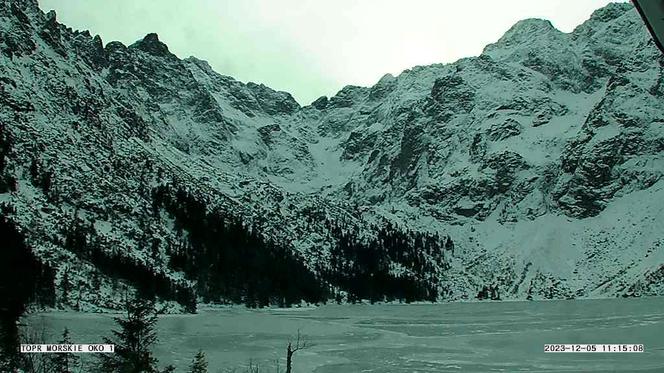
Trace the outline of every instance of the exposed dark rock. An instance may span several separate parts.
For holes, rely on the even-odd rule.
[[[262,109],[269,115],[291,114],[300,108],[300,106],[289,93],[276,91],[269,88],[262,84],[256,84],[249,82],[246,87],[251,91]]]
[[[270,124],[272,125],[268,125],[258,128],[258,132],[260,135],[263,142],[267,144],[272,144],[273,142],[272,138],[272,134],[281,131],[281,127],[277,124]]]
[[[145,36],[142,40],[136,42],[129,47],[131,48],[135,48],[150,54],[154,56],[161,57],[167,57],[171,58],[175,56],[169,51],[169,50],[166,44],[160,41],[158,35],[155,33],[150,33]]]
[[[482,133],[476,133],[473,138],[472,142],[469,148],[469,155],[471,161],[477,163],[481,161],[484,157],[486,153],[486,142],[483,137]]]
[[[436,80],[431,90],[431,94],[426,104],[425,111],[431,115],[435,116],[440,122],[446,122],[457,114],[469,113],[473,108],[475,104],[475,94],[474,89],[467,84],[461,76],[457,75],[451,75]]]
[[[350,133],[348,140],[344,144],[344,150],[341,156],[343,160],[344,159],[348,160],[356,158],[362,156],[366,155],[370,150],[372,150],[376,142],[378,135],[376,132],[370,133],[365,133],[356,131]]]
[[[378,83],[371,88],[369,94],[369,99],[374,100],[378,100],[382,99],[390,93],[393,90],[396,83],[396,79],[391,74],[387,74],[381,78]]]
[[[99,70],[108,66],[108,59],[101,38],[98,34],[92,38],[90,37],[89,33],[85,32],[75,36],[72,42],[80,56],[87,62],[89,66],[96,70]]]
[[[504,140],[511,137],[520,135],[522,128],[521,124],[516,120],[512,118],[508,118],[501,123],[496,123],[488,130],[488,134],[489,138],[493,141],[497,141]]]
[[[352,106],[358,103],[366,97],[367,93],[367,88],[348,85],[350,86],[346,86],[341,90],[334,96],[329,99],[328,104],[328,108],[347,108]]]
[[[61,25],[57,22],[56,17],[56,12],[52,10],[46,14],[46,19],[44,24],[39,34],[44,41],[50,46],[52,47],[55,52],[64,57],[67,57],[67,53],[61,41]]]
[[[327,96],[324,96],[320,97],[310,104],[312,106],[319,110],[323,110],[327,107],[328,103],[328,100]]]

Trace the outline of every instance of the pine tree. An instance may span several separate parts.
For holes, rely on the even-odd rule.
[[[113,331],[114,339],[106,339],[106,343],[115,344],[115,354],[100,354],[100,371],[105,372],[140,373],[152,373],[158,371],[156,367],[157,359],[152,355],[151,347],[157,340],[155,328],[157,319],[152,302],[138,299],[127,301],[126,308],[127,315],[123,318],[114,318],[120,329]]]
[[[61,373],[72,373],[74,368],[78,363],[79,357],[72,353],[58,353],[53,355],[53,367],[54,371]],[[62,344],[72,344],[68,328],[65,328],[63,332],[62,338],[59,343]]]
[[[191,367],[190,370],[191,373],[207,373],[208,364],[206,360],[204,352],[200,349],[192,361]]]

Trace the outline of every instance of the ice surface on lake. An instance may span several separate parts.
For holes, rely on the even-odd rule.
[[[664,372],[664,298],[580,300],[537,302],[502,302],[396,305],[333,305],[308,309],[248,310],[242,307],[202,310],[196,315],[166,315],[159,319],[159,344],[155,351],[162,367],[171,362],[184,372],[196,350],[202,349],[206,352],[212,373],[222,372],[247,365],[251,358],[272,373],[278,359],[283,372],[287,340],[300,330],[311,346],[296,353],[294,359],[294,371],[323,373],[342,372],[625,372]],[[69,327],[76,342],[85,343],[101,342],[114,326],[110,315],[83,314],[66,312],[31,315],[25,322],[33,329],[45,324],[53,342],[65,326]],[[545,354],[542,347],[546,343],[644,344],[646,352],[641,354]]]

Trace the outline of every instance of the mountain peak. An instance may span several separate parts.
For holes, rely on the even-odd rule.
[[[39,5],[37,0],[13,0],[7,2],[11,5],[15,5],[18,9],[27,10],[32,11],[30,12],[39,11]]]
[[[395,80],[396,79],[392,74],[388,73],[386,74],[384,74],[380,79],[377,84],[382,84],[391,82]]]
[[[131,48],[135,48],[143,51],[152,55],[159,56],[172,56],[172,54],[169,50],[166,44],[160,41],[158,35],[155,33],[149,33],[141,40],[136,42],[129,47]]]
[[[57,14],[55,10],[50,10],[50,11],[46,13],[46,18],[48,22],[56,22],[57,20]]]
[[[552,30],[556,30],[556,29],[549,20],[540,18],[526,18],[518,21],[513,25],[512,29],[527,28],[532,28]]]
[[[616,20],[635,8],[628,2],[624,3],[611,3],[604,7],[594,11],[588,20],[574,29],[573,33],[573,37],[577,38],[581,36],[589,37],[599,30],[603,28],[605,24]]]
[[[512,26],[499,41],[498,43],[505,43],[509,44],[522,42],[529,39],[539,38],[547,34],[556,33],[560,33],[562,32],[555,28],[549,20],[534,18],[531,18],[519,21]]]
[[[545,49],[552,44],[558,44],[560,37],[564,37],[566,34],[555,28],[549,20],[533,18],[522,20],[517,22],[496,42],[485,47],[483,54],[489,54],[495,57],[494,54],[510,53],[515,50],[521,50],[530,48],[541,49]]]
[[[593,12],[588,22],[608,22],[618,18],[627,12],[634,8],[632,4],[628,2],[623,3],[609,3],[608,5]]]

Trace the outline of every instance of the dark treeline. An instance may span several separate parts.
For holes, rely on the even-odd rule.
[[[17,226],[8,216],[13,213],[12,208],[3,204],[0,208],[0,230],[2,258],[0,264],[0,368],[12,371],[17,368],[21,360],[18,351],[18,321],[30,303],[51,307],[55,305],[54,271],[50,266],[38,260],[34,255],[31,249],[27,246],[21,233]]]
[[[352,302],[362,299],[374,301],[435,301],[439,296],[439,285],[434,272],[447,270],[449,266],[444,259],[444,251],[454,251],[454,246],[450,237],[405,230],[388,223],[381,227],[373,226],[374,238],[362,238],[358,232],[323,217],[324,223],[337,244],[331,249],[330,265],[318,267],[315,275],[287,246],[264,239],[257,227],[246,224],[238,217],[218,209],[209,210],[204,202],[182,189],[170,186],[159,186],[152,191],[155,213],[164,208],[175,220],[175,227],[181,238],[180,242],[169,249],[171,268],[182,271],[191,279],[197,281],[197,293],[206,301],[228,301],[246,304],[250,307],[272,305],[288,306],[302,300],[313,303],[323,302],[332,295],[340,302],[343,298],[339,291],[329,292],[334,288],[345,291],[348,295],[346,300]]]
[[[155,212],[163,208],[175,219],[176,229],[180,234],[182,242],[170,252],[170,264],[173,269],[182,271],[190,278],[197,281],[197,291],[204,301],[215,302],[225,300],[238,303],[244,303],[251,307],[272,305],[287,306],[304,301],[312,303],[324,302],[329,296],[328,288],[321,279],[308,269],[292,251],[283,245],[264,239],[255,227],[245,225],[241,219],[218,209],[209,211],[206,205],[194,196],[182,189],[162,185],[153,190]]]
[[[196,312],[196,298],[195,291],[186,284],[175,282],[159,269],[125,255],[122,251],[111,245],[102,243],[96,235],[92,224],[87,224],[75,214],[73,218],[64,229],[64,247],[81,258],[94,264],[96,268],[109,277],[116,279],[123,279],[132,284],[143,298],[152,299],[158,296],[164,299],[173,300],[184,306],[187,312]]]
[[[475,297],[479,300],[484,300],[488,299],[495,300],[501,300],[499,287],[500,286],[491,284],[492,285],[484,285],[480,291],[479,289],[477,296]]]
[[[453,250],[453,244],[449,237],[441,237],[437,235],[403,230],[389,223],[382,227],[372,227],[376,238],[362,239],[356,231],[336,224],[327,219],[325,223],[338,244],[331,251],[330,267],[324,271],[326,279],[348,292],[348,300],[352,302],[361,299],[368,299],[372,301],[391,301],[398,300],[408,302],[422,300],[435,301],[438,297],[438,284],[431,275],[436,269],[447,270],[448,264],[444,261],[443,250]],[[335,297],[340,300],[338,293]]]

